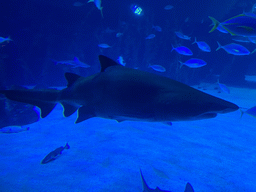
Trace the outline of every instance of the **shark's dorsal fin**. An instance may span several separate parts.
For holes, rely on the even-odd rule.
[[[105,56],[101,55],[99,55],[99,59],[101,66],[101,72],[104,72],[108,67],[113,66],[119,65],[120,67],[120,64],[119,64],[113,60]]]
[[[75,81],[76,83],[77,79],[81,78],[79,77],[82,77],[76,74],[67,72],[66,74],[65,72],[65,77],[68,83],[67,87],[69,87],[73,85]]]

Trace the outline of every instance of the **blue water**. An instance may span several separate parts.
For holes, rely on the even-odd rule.
[[[65,72],[71,72],[85,77],[101,71],[97,55],[105,55],[115,60],[122,56],[127,67],[134,68],[166,76],[197,88],[199,84],[206,83],[211,86],[203,86],[205,92],[232,102],[243,108],[255,107],[255,78],[256,74],[255,55],[238,56],[227,54],[224,50],[214,51],[218,48],[217,41],[224,45],[234,42],[232,35],[216,31],[209,33],[211,22],[208,15],[222,21],[244,12],[251,11],[254,3],[250,1],[223,0],[209,1],[202,0],[194,1],[135,1],[112,1],[102,0],[102,8],[103,17],[94,4],[83,1],[60,1],[8,0],[0,6],[0,13],[2,20],[0,31],[0,37],[9,37],[13,40],[0,43],[0,88],[9,88],[13,85],[49,87],[66,87]],[[75,125],[76,113],[68,118],[63,118],[61,105],[57,106],[50,115],[30,125],[28,131],[10,134],[0,134],[0,192],[12,192],[43,191],[47,192],[68,191],[114,191],[143,191],[140,175],[140,168],[150,188],[159,187],[164,190],[183,191],[187,182],[191,183],[196,192],[215,191],[256,191],[255,153],[255,127],[256,119],[246,114],[240,119],[240,111],[217,116],[213,119],[189,122],[173,122],[173,126],[161,123],[134,122],[128,121],[118,123],[113,120],[93,118]],[[44,165],[39,163],[49,152],[64,145],[67,141],[71,149],[64,150],[62,155],[54,161]],[[207,62],[206,66],[194,69],[184,66],[180,67],[180,63],[191,58],[200,58]],[[74,57],[91,66],[87,68],[63,64],[56,65],[56,61],[72,61]],[[172,46],[187,46],[193,52],[193,56],[180,55],[176,51],[171,52]],[[8,114],[8,122],[19,122],[25,125],[29,118],[29,113],[23,119],[18,119],[19,111]],[[210,53],[201,51],[194,42],[195,37],[200,41],[205,41],[212,48]],[[230,89],[230,94],[214,89],[218,80]],[[182,39],[174,35],[177,31],[191,37],[191,41]],[[244,46],[251,52],[256,48],[254,43],[238,43]],[[165,68],[165,72],[154,71],[149,65],[160,65]],[[136,5],[142,9],[142,15],[135,14],[130,5]],[[6,110],[2,96],[1,98],[1,113]],[[174,7],[169,10],[163,9],[168,3]],[[101,48],[98,44],[108,44],[110,48]],[[161,27],[161,31],[155,29],[152,25]],[[146,39],[149,35],[154,38]]]

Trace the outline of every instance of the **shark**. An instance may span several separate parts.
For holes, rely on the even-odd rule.
[[[63,116],[68,117],[77,111],[77,118],[75,123],[79,123],[86,120],[94,117],[98,117],[117,120],[119,122],[127,120],[137,121],[160,122],[187,121],[213,118],[220,114],[232,112],[240,109],[237,105],[233,103],[208,94],[177,81],[163,76],[140,70],[124,67],[113,60],[103,55],[99,55],[99,59],[101,66],[101,71],[88,77],[84,77],[71,73],[65,73],[65,77],[67,81],[67,87],[61,90],[49,89],[4,90],[0,90],[0,94],[5,95],[8,99],[34,105],[40,108],[42,118],[45,118],[55,107],[57,103],[61,103],[63,107]]]
[[[149,187],[145,180],[141,170],[140,171],[141,176],[143,187],[143,192],[170,192],[172,191],[163,190],[158,187],[155,188],[157,189],[153,189]],[[194,190],[192,186],[188,181],[187,184],[186,184],[184,192],[194,192]]]

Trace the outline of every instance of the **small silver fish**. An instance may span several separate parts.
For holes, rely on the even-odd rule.
[[[117,32],[116,37],[120,37],[123,36],[123,33],[118,33]]]
[[[154,26],[153,24],[152,28],[159,32],[162,32],[162,28],[159,26]]]
[[[237,37],[232,38],[233,41],[246,43],[250,43],[252,41],[248,38],[250,37],[239,36],[235,36]]]
[[[159,65],[149,65],[149,67],[150,67],[156,71],[161,72],[165,72],[166,70],[163,66]]]
[[[121,56],[119,56],[117,60],[118,60],[119,64],[123,65],[124,66],[127,64],[125,63],[123,57]]]
[[[0,38],[0,44],[5,42],[7,41],[11,41],[13,40],[9,38],[11,37],[5,37],[7,38],[1,37]]]
[[[59,64],[70,65],[74,68],[78,67],[87,68],[91,66],[87,64],[83,62],[82,62],[76,57],[75,56],[73,60],[56,61],[53,60],[57,66]]]
[[[249,41],[255,44],[256,44],[256,37],[248,37]]]
[[[100,10],[102,17],[103,19],[103,12],[102,11],[103,7],[101,5],[102,1],[101,3],[101,0],[89,0],[87,3],[93,2],[97,8],[99,10]]]
[[[0,129],[0,133],[17,133],[25,131],[28,131],[29,129],[29,127],[15,126],[6,126],[8,127],[4,127]]]
[[[68,149],[70,149],[70,147],[67,142],[66,145],[64,147],[62,146],[58,148],[57,148],[53,151],[51,152],[46,156],[45,157],[41,162],[41,164],[45,164],[50,162],[56,159],[61,155],[63,150]]]
[[[205,66],[207,64],[204,60],[195,58],[192,58],[190,59],[183,63],[184,62],[179,61],[181,64],[180,68],[181,67],[184,65],[185,65],[191,68],[199,68]]]
[[[98,44],[98,47],[103,48],[110,48],[112,47],[107,44],[103,44],[105,43],[101,44]]]
[[[229,88],[225,85],[221,83],[220,84],[218,80],[218,84],[221,90],[226,93],[230,94],[230,92]]]
[[[183,34],[184,33],[179,32],[175,32],[176,36],[182,39],[187,40],[191,40],[191,37],[188,36]]]
[[[250,51],[248,49],[241,45],[234,43],[228,44],[224,46],[223,46],[218,42],[217,41],[218,45],[218,48],[215,50],[217,51],[222,48],[223,49],[228,53],[230,54],[237,55],[249,55],[250,53]]]
[[[167,5],[163,8],[166,10],[170,10],[175,6],[169,5]]]
[[[206,42],[202,41],[197,41],[195,36],[195,41],[191,44],[195,44],[196,43],[198,45],[199,49],[200,49],[205,52],[211,52],[211,48],[210,47]]]
[[[171,53],[174,49],[177,53],[184,55],[189,56],[193,55],[192,51],[188,48],[184,46],[176,47],[175,48],[172,44],[172,48]]]
[[[155,38],[155,34],[151,34],[149,35],[144,39],[151,39]]]
[[[253,107],[245,111],[242,111],[240,108],[241,113],[241,117],[242,117],[244,113],[245,113],[251,116],[256,118],[256,106]]]

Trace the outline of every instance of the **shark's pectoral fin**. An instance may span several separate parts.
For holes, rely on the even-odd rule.
[[[40,108],[41,112],[41,118],[44,118],[49,115],[50,112],[54,109],[57,104],[58,103],[50,103],[38,101],[33,103],[35,104],[33,105],[35,105]]]
[[[79,107],[68,104],[68,103],[63,102],[61,103],[62,105],[64,110],[63,113],[64,116],[67,117],[71,116],[72,114],[76,112],[76,111]]]
[[[75,123],[79,123],[90,118],[95,117],[94,111],[93,111],[91,107],[85,106],[83,106],[79,108],[78,111],[78,117]]]

